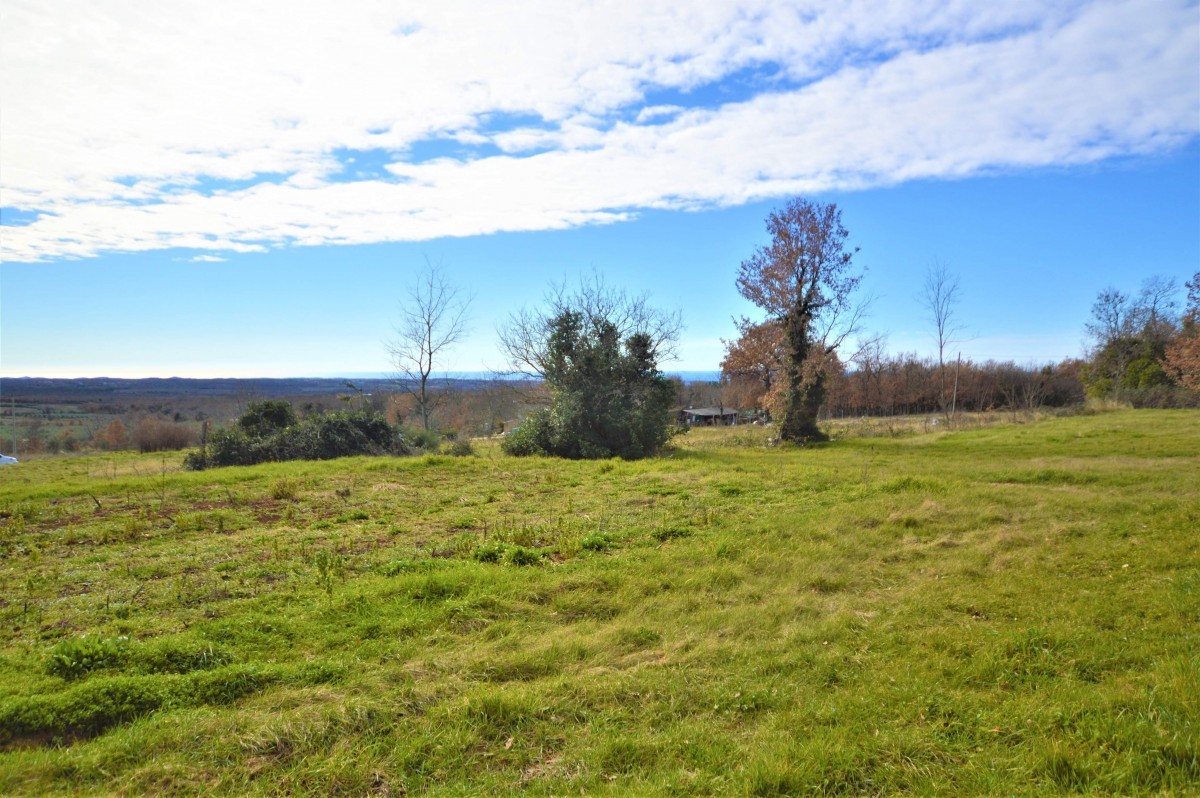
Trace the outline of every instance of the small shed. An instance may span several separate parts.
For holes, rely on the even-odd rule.
[[[709,426],[737,424],[739,419],[739,411],[733,408],[717,407],[705,407],[703,408],[687,408],[680,411],[685,423],[691,426]]]

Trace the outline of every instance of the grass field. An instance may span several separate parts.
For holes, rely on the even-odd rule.
[[[667,457],[639,462],[511,459],[484,445],[478,457],[369,458],[183,473],[177,455],[115,455],[32,461],[0,471],[0,794],[113,794],[530,795],[1193,794],[1200,785],[1200,412],[1135,411],[949,433],[844,440],[812,449],[767,449],[761,429],[695,430]]]

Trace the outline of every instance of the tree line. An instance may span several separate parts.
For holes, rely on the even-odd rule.
[[[779,440],[805,445],[826,439],[818,420],[832,416],[929,414],[1074,405],[1089,397],[1114,399],[1138,406],[1200,406],[1200,272],[1188,282],[1184,309],[1177,308],[1178,287],[1171,279],[1151,278],[1133,295],[1108,287],[1097,296],[1087,328],[1093,346],[1086,357],[1035,367],[949,356],[963,329],[955,313],[962,292],[957,277],[941,263],[928,270],[919,303],[926,312],[936,345],[934,357],[887,353],[883,338],[862,329],[869,300],[860,294],[863,275],[837,205],[795,198],[766,217],[767,240],[739,265],[734,282],[738,292],[761,310],[761,317],[736,319],[738,337],[727,342],[721,365],[720,401],[728,407],[759,410],[775,423]],[[369,407],[359,390],[357,409],[296,415],[288,403],[256,403],[234,425],[216,430],[188,460],[192,467],[435,449],[442,438],[436,429],[448,420],[468,433],[507,433],[501,448],[510,455],[545,455],[571,458],[644,457],[658,452],[678,431],[676,412],[683,388],[663,374],[660,363],[673,358],[682,327],[680,314],[654,307],[646,295],[630,295],[594,274],[574,286],[552,286],[540,305],[516,310],[498,333],[512,373],[528,379],[496,384],[465,401],[432,378],[447,352],[465,336],[470,299],[428,263],[407,298],[389,350],[400,391],[381,405],[376,396]],[[114,447],[127,438],[115,425],[103,433]],[[504,429],[513,413],[526,414],[516,429]]]
[[[994,361],[948,360],[947,353],[962,329],[955,314],[960,294],[959,279],[940,263],[929,270],[919,299],[934,332],[936,358],[922,358],[914,354],[888,355],[881,338],[860,335],[866,302],[852,298],[863,276],[851,265],[858,248],[850,248],[837,206],[798,198],[768,216],[767,229],[772,239],[741,264],[737,282],[740,293],[765,311],[765,319],[737,319],[738,337],[727,342],[721,369],[726,404],[756,408],[780,422],[780,439],[804,443],[824,438],[816,423],[819,416],[884,415],[1069,406],[1088,398],[1110,399],[1136,406],[1179,407],[1200,405],[1200,272],[1188,282],[1184,312],[1177,311],[1178,286],[1172,279],[1150,277],[1135,296],[1109,287],[1098,294],[1087,329],[1093,345],[1086,358],[1039,366]],[[856,335],[856,346],[847,356],[845,344]]]
[[[779,440],[803,444],[826,439],[817,421],[828,416],[940,413],[1070,406],[1091,397],[1114,399],[1140,406],[1197,406],[1200,274],[1189,283],[1185,310],[1177,312],[1174,282],[1154,277],[1133,297],[1108,288],[1098,296],[1088,328],[1094,346],[1086,357],[1037,366],[949,357],[963,330],[956,313],[961,294],[958,277],[937,262],[927,273],[919,301],[933,330],[935,357],[887,353],[882,337],[866,335],[863,325],[870,299],[860,294],[863,275],[837,205],[796,198],[767,215],[768,240],[740,264],[735,277],[736,290],[760,309],[762,317],[737,319],[738,336],[727,343],[721,366],[720,402],[730,407],[758,409],[777,424]],[[674,433],[673,405],[681,392],[662,375],[659,364],[673,353],[681,328],[679,316],[652,307],[645,296],[632,297],[594,277],[576,290],[553,289],[541,307],[516,311],[499,334],[513,371],[535,378],[544,391],[545,406],[529,415],[503,446],[510,453],[577,457],[641,457],[659,450]],[[393,352],[426,423],[431,399],[424,386],[432,358],[414,376],[414,351],[431,355],[463,329],[457,296],[440,277],[424,277],[412,300]],[[448,316],[454,320],[441,328],[436,320]]]

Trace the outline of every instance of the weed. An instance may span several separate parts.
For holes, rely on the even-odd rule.
[[[484,563],[498,563],[502,561],[508,548],[505,544],[493,540],[492,542],[480,545],[472,552],[472,556],[476,561]]]
[[[280,501],[286,500],[291,501],[297,499],[299,492],[299,484],[298,480],[287,477],[282,477],[277,479],[271,484],[269,492],[270,498]]]
[[[344,556],[339,553],[325,549],[316,552],[312,558],[312,565],[316,572],[317,584],[331,601],[337,583],[345,578],[346,562]]]
[[[509,548],[505,556],[505,561],[509,564],[517,566],[527,566],[534,565],[540,562],[542,558],[541,554],[535,550],[517,545]]]
[[[613,543],[609,535],[604,532],[594,532],[585,536],[580,542],[580,547],[585,550],[599,552],[606,551],[612,547]]]
[[[668,523],[661,526],[656,529],[653,534],[656,540],[662,542],[689,537],[694,533],[691,527],[681,524]]]

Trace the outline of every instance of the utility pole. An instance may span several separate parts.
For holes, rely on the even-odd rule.
[[[961,352],[959,352],[957,358],[955,372],[951,412],[951,418],[954,418],[956,411],[956,402],[959,378],[959,371],[961,364]]]

